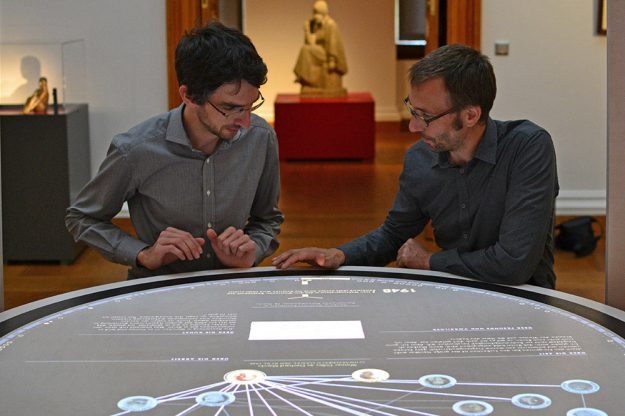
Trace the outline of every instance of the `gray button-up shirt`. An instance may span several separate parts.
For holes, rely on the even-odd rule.
[[[233,140],[220,142],[212,155],[208,156],[192,147],[182,123],[183,105],[175,109],[150,119],[122,134],[115,136],[97,175],[87,184],[67,211],[66,224],[76,241],[82,241],[93,247],[111,261],[132,266],[128,277],[135,277],[223,268],[214,253],[206,236],[207,228],[213,228],[219,234],[230,226],[242,229],[257,243],[256,265],[278,248],[277,236],[283,216],[278,207],[280,185],[277,140],[274,130],[261,118],[252,113],[250,128],[241,130]],[[136,265],[136,258],[140,250],[153,244],[163,230],[170,226],[183,230],[206,240],[202,258],[190,261],[177,261],[153,272]],[[136,238],[127,234],[110,222],[119,211],[127,200],[132,222],[137,234]]]
[[[554,147],[550,135],[542,128],[526,120],[503,122],[489,119],[484,135],[471,162],[466,166],[454,166],[448,162],[448,153],[434,153],[420,141],[407,152],[400,180],[400,189],[384,223],[381,227],[366,235],[339,247],[346,255],[346,265],[384,265],[396,258],[398,249],[407,240],[420,234],[427,221],[431,219],[437,244],[442,250],[431,255],[430,269],[497,283],[516,284],[528,283],[551,288],[555,287],[555,274],[553,268],[553,227],[555,199],[559,191]]]

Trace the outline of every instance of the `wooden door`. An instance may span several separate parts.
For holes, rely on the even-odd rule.
[[[397,44],[397,59],[419,59],[441,46],[446,44],[459,43],[468,45],[478,50],[480,50],[481,0],[427,0],[425,8],[419,9],[425,12],[426,16],[425,46]]]
[[[427,25],[426,38],[426,42],[424,54],[427,54],[439,47],[439,34],[440,4],[439,0],[427,0],[426,17]]]
[[[447,0],[447,18],[446,43],[451,44],[458,43],[470,46],[477,50],[481,50],[481,0]]]
[[[167,55],[168,77],[168,101],[170,109],[176,107],[182,102],[178,92],[178,84],[175,69],[175,49],[180,39],[184,33],[196,27],[203,26],[211,20],[218,19],[218,0],[166,0],[166,7],[167,35]]]

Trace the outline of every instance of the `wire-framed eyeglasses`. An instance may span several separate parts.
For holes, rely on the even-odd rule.
[[[231,108],[225,111],[219,108],[207,99],[206,102],[210,105],[219,113],[225,118],[229,118],[243,115],[246,111],[252,112],[261,107],[265,100],[261,92],[259,90],[259,96],[257,100],[250,107],[240,106],[231,106]]]
[[[406,96],[403,101],[406,107],[412,116],[424,122],[426,129],[434,121],[456,111],[455,106],[446,111],[439,114],[430,116],[426,116],[418,112],[412,105],[409,100],[409,96]]]

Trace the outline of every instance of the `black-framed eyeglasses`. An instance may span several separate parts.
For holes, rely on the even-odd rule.
[[[409,96],[406,96],[403,101],[406,107],[412,116],[424,122],[426,129],[433,122],[438,119],[453,112],[457,111],[455,107],[453,107],[446,111],[442,113],[435,115],[427,117],[424,115],[419,113],[412,105],[409,100]]]
[[[219,113],[225,118],[229,118],[235,116],[239,116],[247,111],[252,112],[261,107],[265,100],[261,92],[259,90],[259,96],[257,100],[250,107],[238,106],[233,107],[231,110],[225,111],[221,110],[207,99],[206,102],[210,105]]]

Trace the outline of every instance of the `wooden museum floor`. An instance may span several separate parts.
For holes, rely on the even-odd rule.
[[[392,203],[397,187],[405,151],[416,140],[416,136],[407,132],[400,131],[398,123],[376,123],[376,162],[345,161],[329,161],[283,162],[281,166],[282,190],[280,205],[286,217],[280,237],[281,245],[278,252],[297,247],[310,246],[330,247],[349,240],[379,225]],[[108,262],[92,249],[86,249],[72,265],[63,265],[44,263],[9,263],[4,269],[6,309],[46,297],[87,287],[125,280],[127,267]],[[604,303],[604,240],[602,239],[594,253],[588,257],[577,258],[571,253],[558,251],[556,255],[557,289]],[[132,229],[128,219],[115,220],[125,229]],[[434,242],[422,239],[429,248],[435,249]],[[261,266],[268,266],[271,260],[265,260]],[[600,221],[605,225],[605,217],[598,217]],[[558,217],[558,222],[567,218]]]

